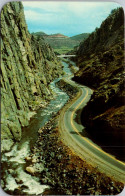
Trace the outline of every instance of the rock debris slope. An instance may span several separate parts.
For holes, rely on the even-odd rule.
[[[25,19],[24,14],[23,6],[21,2],[12,2],[6,4],[3,8],[1,14],[1,96],[2,116],[1,120],[2,126],[1,132],[2,142],[2,150],[9,150],[15,141],[19,141],[21,138],[21,127],[27,125],[29,119],[32,114],[31,111],[39,107],[40,104],[44,105],[48,99],[52,97],[52,93],[49,87],[49,83],[56,77],[59,77],[62,71],[62,66],[58,61],[51,47],[41,38],[37,39],[32,35],[28,31]]]

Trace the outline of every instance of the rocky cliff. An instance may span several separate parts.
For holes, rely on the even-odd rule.
[[[100,27],[101,28],[96,28],[94,32],[90,34],[88,38],[83,42],[81,43],[77,52],[78,58],[79,63],[83,61],[84,59],[88,59],[92,57],[93,54],[98,54],[99,52],[103,52],[107,50],[109,50],[110,47],[120,43],[123,38],[124,31],[123,27],[124,23],[124,12],[122,8],[118,8],[113,10],[112,10],[111,14],[103,21]]]
[[[86,107],[82,113],[82,121],[90,130],[96,137],[100,135],[103,141],[104,139],[102,134],[107,135],[106,139],[110,142],[111,137],[115,137],[118,142],[117,144],[115,143],[116,146],[122,144],[124,139],[124,134],[125,126],[124,122],[125,118],[125,109],[124,102],[125,98],[124,87],[124,29],[124,13],[122,7],[112,11],[109,17],[101,24],[100,28],[95,30],[88,38],[86,41],[81,44],[77,52],[77,64],[80,68],[80,70],[75,76],[74,80],[77,81],[94,89],[94,92],[90,102]]]
[[[32,111],[37,108],[38,108],[40,104],[44,105],[48,99],[49,100],[52,95],[51,89],[49,87],[50,82],[56,77],[60,75],[62,71],[62,66],[58,61],[51,47],[47,44],[41,38],[37,39],[32,35],[29,34],[24,15],[23,7],[21,2],[13,2],[11,3],[7,3],[3,8],[1,14],[1,99],[2,113],[1,124],[2,150],[9,150],[15,141],[19,141],[21,138],[21,127],[28,125],[29,119],[33,113]]]

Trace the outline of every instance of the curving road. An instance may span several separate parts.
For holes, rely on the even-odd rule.
[[[87,87],[80,85],[79,85],[67,78],[68,79],[63,79],[68,83],[69,83],[73,86],[77,86],[75,87],[79,88],[79,92],[76,96],[69,104],[65,106],[60,115],[59,123],[60,131],[61,134],[65,144],[75,151],[74,152],[84,160],[85,160],[90,163],[95,167],[98,167],[98,169],[105,173],[109,176],[112,176],[119,181],[125,183],[125,163],[121,162],[111,155],[103,151],[99,146],[92,142],[89,138],[85,137],[83,137],[81,133],[85,131],[83,126],[81,124],[80,118],[78,118],[78,113],[87,103],[90,99],[92,92],[92,90]]]

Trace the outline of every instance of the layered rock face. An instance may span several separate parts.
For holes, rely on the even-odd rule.
[[[111,137],[114,136],[118,139],[120,138],[119,142],[124,139],[124,134],[125,126],[124,122],[125,118],[125,109],[124,102],[125,98],[124,87],[124,76],[123,78],[124,70],[124,13],[122,8],[117,9],[112,11],[111,15],[103,22],[99,29],[92,33],[86,41],[81,44],[77,53],[78,57],[77,58],[77,63],[80,68],[80,70],[75,76],[74,80],[77,81],[94,89],[94,93],[89,104],[87,105],[82,114],[82,120],[86,126],[90,129],[93,134],[96,132],[102,136],[102,133],[106,134],[107,132]]]
[[[21,2],[13,2],[5,5],[2,10],[1,17],[1,81],[1,96],[2,116],[1,121],[2,125],[1,128],[2,146],[2,150],[8,150],[12,145],[14,141],[19,141],[21,138],[21,127],[28,125],[28,121],[31,115],[32,115],[31,111],[39,107],[40,104],[43,104],[52,97],[52,93],[49,87],[49,83],[56,77],[59,77],[62,71],[62,66],[58,61],[53,51],[49,45],[45,43],[43,39],[35,39],[35,37],[29,34],[24,15],[23,7]]]

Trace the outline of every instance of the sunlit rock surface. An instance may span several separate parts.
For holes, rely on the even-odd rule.
[[[21,138],[21,127],[28,125],[28,121],[33,114],[34,114],[33,110],[39,107],[40,104],[44,104],[49,99],[52,97],[52,93],[49,87],[49,84],[52,80],[60,75],[62,71],[62,68],[55,55],[53,51],[49,45],[45,43],[43,39],[35,39],[35,37],[29,34],[24,15],[23,7],[21,2],[11,2],[13,3],[8,3],[3,7],[1,15],[1,79],[1,95],[2,117],[1,121],[2,125],[1,133],[2,139],[2,150],[9,150],[12,145],[14,141],[19,141]]]

